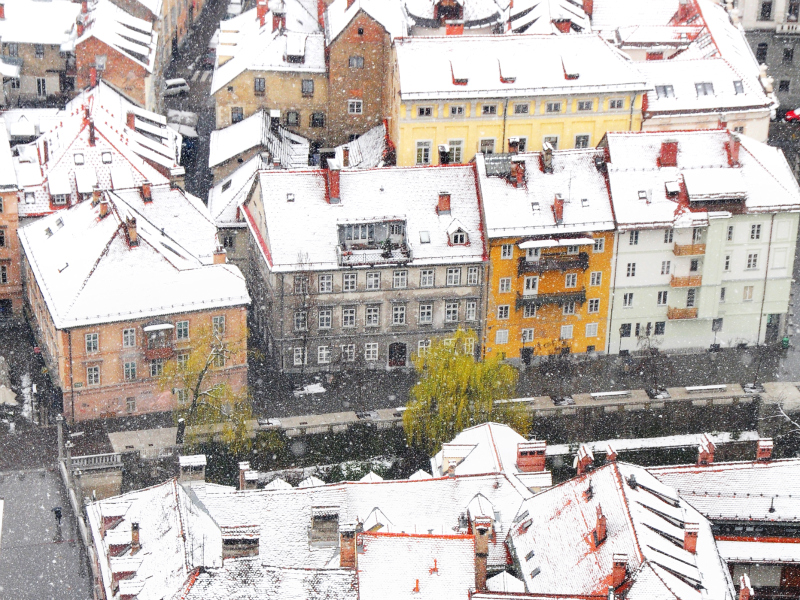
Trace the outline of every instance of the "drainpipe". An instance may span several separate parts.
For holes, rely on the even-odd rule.
[[[759,316],[758,334],[757,336],[756,345],[760,345],[760,336],[763,319],[763,313],[766,296],[766,290],[771,249],[772,236],[774,224],[775,213],[773,213],[771,218],[769,238],[768,241],[768,248],[767,259],[765,264],[764,287],[762,294],[761,306]]]
[[[280,279],[280,341],[280,361],[281,369],[285,369],[284,360],[284,339],[285,341],[284,332],[284,296],[285,292],[284,285],[284,274],[281,272]]]
[[[71,423],[73,426],[75,422],[74,401],[74,395],[73,372],[72,343],[71,342],[71,330],[67,329],[69,352],[70,374],[70,385],[71,407]]]
[[[631,97],[630,104],[629,130],[630,131],[632,131],[632,123],[633,113],[636,96],[635,92]],[[640,129],[641,131],[641,127],[640,125]]]
[[[612,332],[610,328],[613,318],[614,304],[616,288],[616,280],[618,272],[617,265],[618,264],[619,252],[618,248],[621,235],[619,231],[614,242],[615,246],[613,250],[615,252],[614,267],[614,278],[609,291],[610,305],[609,315],[607,327],[607,336],[608,340],[606,353],[610,355],[611,339]],[[620,344],[619,348],[621,352],[621,335],[620,338]]]
[[[507,109],[509,101],[509,98],[507,97],[504,104],[503,119],[503,135],[501,141],[502,146],[501,147],[501,152],[506,152],[506,136],[507,114]]]

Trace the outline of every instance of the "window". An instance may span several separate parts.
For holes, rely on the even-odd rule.
[[[348,61],[350,69],[351,68],[361,69],[364,68],[364,58],[361,56],[350,56]]]
[[[514,114],[525,114],[525,115],[529,114],[529,103],[515,103],[514,108]]]
[[[434,287],[434,269],[422,269],[420,272],[420,287]]]
[[[455,232],[451,235],[451,243],[454,245],[465,245],[467,242],[467,236],[465,232],[459,230]]]
[[[244,117],[243,114],[243,107],[231,107],[231,123],[237,123],[243,121]]]
[[[329,364],[331,361],[331,346],[318,346],[317,351],[317,360],[318,364]]]
[[[189,340],[189,321],[178,321],[176,324],[176,338],[179,340]]]
[[[100,381],[100,366],[91,366],[87,368],[87,385],[99,385]]]
[[[347,101],[348,103],[348,114],[355,115],[359,115],[363,113],[363,101],[358,99],[352,99]]]
[[[731,256],[727,254],[724,258],[724,271],[730,271]]]
[[[561,102],[547,102],[546,105],[546,112],[549,113],[560,113],[562,109],[561,108]]]
[[[355,344],[346,344],[340,346],[342,359],[347,362],[355,362]]]
[[[343,284],[342,288],[344,292],[356,291],[357,287],[357,273],[344,273],[343,276]]]
[[[763,21],[767,21],[771,20],[772,6],[772,1],[771,0],[767,1],[762,1],[760,6],[760,10],[758,20]]]
[[[150,377],[159,377],[163,375],[164,359],[156,359],[150,361]]]
[[[5,230],[4,228],[0,228],[0,247],[5,247],[6,243],[6,237]]]
[[[658,292],[657,301],[657,305],[659,306],[663,306],[667,305],[668,293],[667,291],[660,291]]]
[[[548,145],[548,143],[553,150],[559,149],[558,148],[558,136],[545,136],[543,139],[543,145]]]
[[[85,164],[85,159],[84,154],[80,153],[74,153],[73,157],[74,159],[74,164],[77,165],[81,165]]]
[[[538,293],[538,276],[526,276],[524,280],[524,295],[534,295]]]
[[[513,258],[513,244],[503,244],[501,248],[501,259],[509,259]]]
[[[448,268],[447,273],[446,286],[457,286],[461,284],[461,268]]]
[[[571,246],[567,246],[567,251],[565,252],[569,255],[578,255],[579,253],[579,246],[577,245],[569,245]]]
[[[751,225],[751,230],[750,239],[753,240],[757,240],[761,239],[761,224],[753,224],[755,225]]]
[[[131,413],[135,412],[136,410],[136,401],[135,397],[130,397],[126,398],[126,412]]]
[[[307,311],[302,310],[298,311],[295,311],[293,315],[293,322],[295,331],[303,331],[307,330]]]
[[[504,320],[509,319],[510,313],[510,305],[499,305],[497,308],[497,319]]]
[[[431,106],[418,106],[417,109],[417,117],[423,118],[432,117],[433,109]]]
[[[12,57],[18,57],[18,44],[13,42],[7,44],[8,50],[8,55]]]
[[[319,329],[330,329],[332,325],[332,309],[328,308],[319,309],[318,314],[318,325]]]
[[[766,63],[767,59],[768,45],[767,43],[758,43],[756,51],[756,58],[758,63],[762,64]]]
[[[744,92],[743,88],[743,84],[741,80],[734,80],[734,82],[733,82],[735,94],[743,94]]]
[[[346,328],[350,328],[355,327],[356,323],[356,309],[352,307],[342,308],[342,327]]]
[[[70,195],[64,194],[57,194],[52,196],[52,198],[53,204],[58,205],[63,205],[67,204],[68,199]]]
[[[623,109],[624,107],[624,99],[620,98],[618,99],[610,99],[609,102],[609,109],[612,110],[616,110]]]
[[[664,243],[668,244],[673,243],[673,230],[671,229],[667,229],[666,231],[665,229],[664,239]]]
[[[734,227],[732,226],[728,226],[727,228],[726,241],[733,241],[734,237]]]
[[[325,126],[325,113],[319,112],[313,112],[310,117],[310,126],[316,128],[321,128]]]
[[[595,238],[594,240],[593,251],[595,253],[600,253],[604,252],[604,246],[605,238]]]
[[[369,306],[366,308],[366,312],[365,325],[368,327],[378,327],[380,324],[380,306]]]
[[[591,272],[590,277],[590,286],[600,286],[602,281],[602,272]]]
[[[523,318],[532,318],[536,316],[537,308],[534,304],[529,304],[524,306],[523,311]]]
[[[184,370],[188,368],[189,358],[189,353],[187,352],[177,353],[176,361],[178,369]]]
[[[307,97],[309,96],[313,96],[314,92],[314,81],[311,79],[303,79],[301,82],[301,91],[302,95]]]
[[[37,89],[37,96],[42,97],[46,97],[47,95],[46,83],[46,79],[37,77],[36,79]]]
[[[758,253],[749,253],[747,259],[747,269],[758,269]]]
[[[565,279],[565,288],[575,288],[577,285],[577,274],[572,273],[570,274],[566,274]]]
[[[123,342],[122,344],[123,348],[130,348],[135,347],[136,343],[135,341],[136,337],[135,333],[135,329],[131,328],[123,329]]]
[[[419,306],[419,324],[432,324],[433,308],[433,304],[429,303],[422,304],[422,302]]]
[[[225,316],[213,316],[212,319],[212,332],[215,336],[219,335],[220,336],[225,334]]]
[[[687,291],[687,308],[691,308],[695,307],[696,303],[696,299],[697,293],[695,288],[688,288]]]
[[[699,269],[699,259],[691,259],[690,262],[690,272],[697,272]]]
[[[3,200],[0,196],[0,213],[3,213],[4,211],[4,207]]]
[[[720,291],[719,303],[724,303],[726,298],[726,288],[721,286]]]
[[[450,150],[449,155],[450,163],[454,164],[458,164],[462,163],[463,159],[463,147],[464,143],[463,140],[449,140],[448,143]]]
[[[500,278],[499,280],[498,293],[507,293],[511,291],[511,277],[506,277],[504,278]]]
[[[395,304],[392,308],[392,325],[406,325],[406,309],[405,305],[399,304]]]
[[[495,336],[495,344],[500,345],[504,345],[508,343],[508,329],[503,329],[501,330],[497,330]]]
[[[378,361],[378,343],[365,343],[365,351],[364,355],[365,361]]]
[[[560,329],[560,339],[567,340],[572,339],[573,335],[573,325],[563,325]]]
[[[657,97],[658,99],[667,98],[674,98],[675,96],[674,91],[674,87],[671,85],[657,85],[655,86]]]
[[[633,300],[634,296],[633,293],[625,293],[623,296],[623,307],[625,308],[629,308],[633,306]]]
[[[599,313],[600,299],[589,299],[588,302],[588,313]]]
[[[306,349],[304,348],[293,348],[293,366],[300,366],[306,364],[307,360]]]
[[[575,314],[576,304],[574,301],[569,301],[564,303],[563,307],[563,311],[562,311],[564,315],[573,315]]]
[[[136,362],[124,362],[124,380],[131,381],[136,379]]]
[[[527,137],[522,136],[518,138],[518,152],[526,152],[527,146]]]
[[[492,137],[492,139],[481,139],[479,145],[479,151],[486,155],[493,154],[495,146],[495,141]]]
[[[667,260],[668,261],[662,261],[661,266],[661,274],[664,275],[669,275],[671,271],[671,261]]]
[[[626,323],[628,324],[622,324],[620,327],[620,337],[622,338],[627,337],[631,337],[632,327],[630,323]]]
[[[477,300],[469,300],[466,302],[465,313],[465,320],[469,321],[473,321],[477,320]]]
[[[265,92],[265,78],[259,77],[254,77],[254,93],[258,95],[263,95]]]
[[[587,323],[585,329],[585,337],[589,338],[593,338],[598,336],[598,323]]]
[[[99,352],[99,333],[90,333],[85,335],[85,348],[87,353]]]
[[[589,146],[590,136],[587,134],[575,135],[575,148],[588,148]]]
[[[330,274],[325,274],[323,275],[319,275],[318,280],[318,289],[319,293],[330,293],[333,291],[332,286],[332,280],[333,276]]]
[[[431,163],[431,141],[416,141],[416,164],[421,165],[426,165]]]
[[[705,96],[714,96],[713,84],[710,82],[701,82],[699,83],[695,83],[696,92],[698,97]]]
[[[229,249],[234,249],[235,245],[235,236],[231,234],[226,234],[222,236],[222,243],[224,248]],[[226,183],[231,184],[231,180]]]
[[[286,125],[289,127],[295,127],[299,126],[300,122],[300,115],[298,111],[288,111],[286,115]]]
[[[534,328],[523,328],[521,332],[521,339],[522,343],[529,343],[534,341]]]
[[[639,231],[630,231],[629,236],[629,245],[638,245],[639,237]]]
[[[635,277],[636,273],[636,263],[627,263],[627,267],[626,276],[629,277]]]
[[[10,81],[10,86],[12,90],[15,89],[20,89],[20,79],[18,78],[11,78]]]
[[[578,111],[589,111],[593,110],[593,101],[591,100],[588,100],[584,101],[578,101],[577,107]]]
[[[700,243],[702,242],[703,232],[702,228],[696,227],[697,228],[693,228],[692,235],[692,243],[695,244]]]
[[[485,104],[483,105],[482,106],[482,115],[496,115],[497,113],[497,105],[493,104]]]
[[[447,302],[445,306],[445,322],[451,323],[459,321],[459,303],[456,301],[452,302]]]
[[[402,289],[407,287],[407,271],[403,270],[397,270],[393,272],[393,289]]]
[[[525,250],[525,255],[526,261],[538,261],[540,257],[540,248],[529,248]]]
[[[418,340],[418,355],[424,355],[428,353],[431,345],[431,339],[424,340]]]
[[[368,272],[366,276],[366,290],[380,290],[380,282],[381,276],[380,272]]]
[[[464,110],[464,106],[462,105],[451,105],[450,108],[450,116],[453,117],[459,117],[464,116],[465,111]]]

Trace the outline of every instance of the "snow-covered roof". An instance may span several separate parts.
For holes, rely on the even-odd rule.
[[[629,584],[627,598],[659,598],[731,600],[735,595],[729,573],[717,550],[709,522],[688,504],[680,499],[675,491],[657,480],[644,469],[623,463],[610,463],[602,467],[537,494],[524,502],[509,533],[508,540],[529,593],[606,595],[610,584],[614,555],[625,555]],[[697,551],[693,553],[683,549],[684,529],[687,523],[696,523],[698,527]],[[594,542],[598,511],[606,518],[606,539]]]
[[[17,189],[17,180],[14,168],[12,154],[10,146],[8,133],[4,119],[0,117],[0,190],[6,191],[8,190]]]
[[[594,149],[553,151],[552,173],[544,173],[543,152],[514,155],[475,155],[484,208],[488,238],[515,236],[547,235],[558,237],[563,234],[613,230],[614,218],[604,177],[595,165],[595,157],[602,157],[602,151]],[[512,159],[524,165],[524,185],[514,186],[509,179]],[[553,207],[556,202],[556,194],[563,199],[563,213],[561,221],[557,222]]]
[[[209,192],[208,201],[208,208],[212,218],[218,227],[247,227],[246,223],[240,218],[239,207],[246,199],[248,194],[252,188],[258,172],[264,166],[260,155],[256,155],[240,166],[227,177],[223,178],[213,186]]]
[[[340,182],[340,203],[329,203],[326,170],[287,171],[269,170],[259,172],[260,194],[256,193],[244,207],[248,223],[273,271],[294,271],[301,267],[316,270],[337,268],[340,260],[345,261],[340,252],[339,227],[351,223],[405,221],[405,239],[411,255],[404,262],[415,265],[482,262],[484,254],[479,205],[472,166],[446,166],[442,167],[400,167],[359,170],[346,169],[337,172]],[[452,245],[446,230],[455,219],[462,223],[468,236],[468,245]],[[437,214],[438,194],[443,191],[450,192],[450,213]],[[372,259],[352,264],[362,266],[383,262],[380,248]],[[301,265],[298,259],[300,255],[307,257]]]
[[[361,10],[383,26],[392,39],[408,35],[408,19],[404,11],[401,0],[354,0],[351,5],[350,0],[334,0],[325,10],[324,16],[326,44],[332,43],[350,23]]]
[[[348,160],[350,168],[372,168],[384,166],[384,162],[392,148],[392,144],[388,137],[387,124],[383,123],[369,130],[354,140],[335,148],[335,158],[328,158],[328,166],[332,168],[343,168],[344,154],[344,148],[348,149]]]
[[[61,109],[55,108],[18,108],[4,111],[3,115],[8,133],[11,138],[32,138],[37,136],[51,128],[58,123],[58,115]]]
[[[782,522],[800,522],[800,459],[783,459],[764,462],[754,461],[715,463],[706,466],[688,465],[654,467],[647,469],[660,481],[676,489],[682,498],[711,520],[732,520]]]
[[[248,304],[250,300],[242,274],[234,265],[213,263],[213,253],[217,245],[216,228],[202,202],[178,188],[172,189],[168,184],[151,187],[152,202],[144,203],[137,188],[103,193],[109,204],[109,213],[104,219],[99,217],[101,205],[94,206],[88,201],[30,223],[19,230],[20,241],[56,328],[118,321]],[[139,245],[130,247],[126,220],[135,217]]]
[[[619,27],[632,26],[666,26],[678,10],[680,0],[653,0],[643,3],[639,0],[593,0],[592,25],[594,30],[612,30]]]
[[[584,31],[591,31],[591,21],[578,1],[570,0],[518,0],[510,4],[508,12],[511,23],[512,31],[522,33],[531,33],[556,34],[558,30],[552,22],[556,21],[570,21],[573,30]]]
[[[742,541],[719,540],[717,543],[720,554],[726,562],[739,564],[746,563],[756,564],[775,563],[783,564],[790,563],[800,563],[800,544],[793,542]]]
[[[722,189],[734,182],[741,186],[734,197],[746,196],[742,204],[746,212],[756,213],[800,209],[800,189],[781,150],[740,135],[739,166],[729,166],[728,146],[735,138],[727,130],[704,130],[699,131],[609,133],[606,138],[610,159],[607,166],[611,192],[618,227],[622,229],[701,226],[707,224],[708,217],[729,215],[718,207],[709,209],[689,206],[695,192],[691,183],[705,187],[711,179]],[[658,160],[663,142],[677,141],[677,167],[659,167]],[[674,183],[681,191],[671,197],[666,190],[666,183]]]
[[[0,37],[4,43],[39,44],[59,45],[68,40],[77,17],[81,9],[81,4],[65,0],[50,0],[44,2],[40,0],[13,0],[4,4],[5,19],[0,20]]]
[[[568,36],[535,35],[411,37],[395,41],[401,100],[421,100],[439,98],[513,97],[576,93],[636,92],[647,89],[646,80],[633,63],[607,42],[593,34],[576,34]],[[565,72],[565,62],[573,73],[568,78]],[[530,60],[530,56],[536,56],[538,60]]]

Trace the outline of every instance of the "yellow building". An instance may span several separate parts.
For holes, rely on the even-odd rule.
[[[535,35],[493,36],[456,36],[396,39],[390,131],[397,147],[398,165],[429,164],[469,162],[478,151],[487,154],[508,151],[509,142],[517,142],[520,151],[541,150],[547,141],[555,149],[594,147],[607,131],[637,131],[641,129],[642,96],[647,87],[645,80],[632,63],[597,35],[575,35],[565,36]]]
[[[614,219],[605,179],[605,158],[602,150],[587,149],[520,154],[476,155],[476,162],[489,248],[489,269],[486,281],[486,322],[483,348],[486,356],[499,354],[504,358],[529,362],[534,355],[603,351],[606,337],[612,264]]]

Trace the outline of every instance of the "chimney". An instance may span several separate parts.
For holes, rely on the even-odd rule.
[[[516,188],[523,187],[525,183],[526,175],[526,164],[523,158],[512,158],[511,163],[511,169],[510,173],[512,185]]]
[[[270,109],[270,131],[273,133],[277,133],[279,128],[280,120],[280,116],[281,114],[279,109]]]
[[[79,38],[83,36],[85,27],[84,24],[82,17],[79,16],[76,20],[77,37]]]
[[[770,438],[763,438],[758,440],[757,445],[757,449],[756,460],[765,462],[770,461],[772,457],[773,447],[773,440]]]
[[[740,167],[739,156],[741,142],[739,136],[734,133],[730,133],[729,138],[725,143],[726,150],[728,155],[728,165],[731,167]]]
[[[600,504],[597,507],[597,518],[595,531],[594,533],[595,545],[598,546],[606,539],[607,535],[607,518],[603,513]]]
[[[679,0],[678,19],[679,21],[683,21],[687,19],[692,13],[692,6],[690,0]]]
[[[82,0],[81,5],[81,14],[88,14],[88,0]]]
[[[146,203],[152,202],[152,198],[151,183],[146,181],[141,184],[140,191],[142,199]]]
[[[594,0],[583,0],[583,9],[587,16],[591,19],[593,15],[593,4]]]
[[[349,167],[350,165],[350,151],[348,146],[344,146],[342,149],[342,166],[345,167]]]
[[[317,10],[318,22],[323,31],[325,27],[325,15],[326,7],[325,0],[317,0]]]
[[[612,579],[611,586],[615,589],[619,588],[625,581],[627,574],[627,555],[622,553],[615,553],[612,558],[613,562]]]
[[[227,255],[226,251],[222,246],[218,245],[215,249],[213,253],[213,264],[227,264]]]
[[[606,447],[606,459],[605,457],[606,462],[614,462],[617,460],[618,454],[611,444],[607,444]]]
[[[745,574],[740,577],[740,586],[738,600],[751,600],[754,595],[754,591],[750,584],[750,580],[748,575]]]
[[[543,159],[543,169],[544,173],[553,173],[553,149],[552,145],[548,141],[544,145],[542,157]]]
[[[438,197],[437,214],[441,215],[444,214],[450,214],[451,210],[451,194],[446,191],[440,191]]]
[[[554,202],[552,206],[552,210],[556,224],[560,224],[563,220],[564,202],[563,198],[560,193],[555,194]]]
[[[508,140],[508,152],[512,154],[517,154],[519,151],[519,137],[510,137]]]
[[[346,9],[346,10],[348,9],[354,4],[355,0],[347,0]]]
[[[677,165],[678,142],[675,140],[664,140],[661,144],[660,153],[658,159],[658,166],[663,167],[676,167]]]
[[[464,20],[449,20],[445,22],[445,32],[447,36],[456,35],[463,35],[464,31]]]
[[[517,444],[517,458],[516,465],[519,470],[524,473],[535,472],[543,472],[545,469],[545,461],[546,441],[540,441],[534,440],[527,442],[521,442]]]
[[[100,201],[101,197],[101,192],[98,186],[94,185],[96,186],[93,186],[92,197],[92,206],[96,206],[99,201]]]
[[[90,67],[90,87],[93,88],[97,86],[97,69],[95,66],[91,66],[93,67]]]
[[[96,140],[95,124],[91,118],[88,123],[89,131],[89,146],[95,146]]]
[[[4,3],[0,3],[0,20],[5,20],[5,14],[4,7]]]
[[[699,523],[692,523],[686,522],[684,529],[684,541],[683,546],[685,550],[693,554],[697,553],[696,552],[699,530]]]
[[[126,221],[125,223],[130,247],[135,247],[139,245],[137,228],[136,217],[126,217]]]
[[[141,550],[140,538],[139,523],[137,522],[131,522],[131,555],[135,554]]]
[[[239,490],[246,490],[246,474],[250,469],[250,463],[246,461],[238,463],[239,471]]]
[[[456,468],[457,464],[457,460],[449,460],[447,465],[446,474],[449,477],[454,477],[455,475]]]
[[[256,15],[261,27],[265,26],[266,16],[269,10],[267,0],[258,0],[257,5],[257,11]]]
[[[591,469],[594,459],[593,453],[587,444],[581,444],[576,457],[575,462],[577,469],[577,474],[582,475]]]
[[[104,198],[100,201],[99,206],[100,204],[99,215],[100,219],[104,218],[108,215],[109,209],[108,203],[107,199]]]
[[[554,20],[553,23],[558,30],[562,33],[566,34],[570,32],[571,28],[571,20],[567,19],[562,19],[558,20]]]
[[[132,112],[127,112],[126,117],[126,124],[129,129],[134,130],[135,130],[135,114]]]
[[[491,517],[476,517],[474,521],[475,549],[475,587],[478,592],[486,591],[486,587],[489,537],[492,529],[492,521]]]
[[[707,465],[713,463],[714,459],[715,444],[710,439],[707,434],[703,434],[700,444],[698,447],[698,456],[697,465]]]
[[[357,569],[357,551],[356,544],[357,524],[349,522],[340,524],[339,528],[340,542],[340,568]]]
[[[340,204],[340,171],[336,169],[329,169],[325,170],[326,176],[328,199],[329,204]]]
[[[44,138],[43,143],[43,148],[44,162],[46,165],[49,161],[49,149],[48,140]]]

